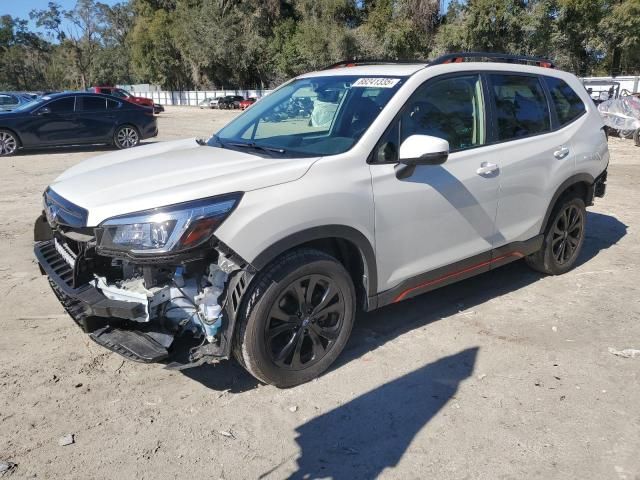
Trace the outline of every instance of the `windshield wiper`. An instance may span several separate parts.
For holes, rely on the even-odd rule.
[[[282,148],[276,147],[265,146],[259,145],[254,142],[249,142],[245,143],[241,142],[227,142],[223,145],[227,146],[243,148],[250,148],[256,150],[269,152],[273,152],[277,153],[282,154],[286,153],[286,150]]]

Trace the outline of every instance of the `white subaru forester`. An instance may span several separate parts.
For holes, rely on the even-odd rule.
[[[576,76],[557,70],[546,60],[491,54],[468,53],[447,55],[429,63],[343,63],[292,79],[243,113],[206,141],[186,140],[160,143],[99,156],[70,168],[45,190],[43,214],[35,224],[35,253],[42,270],[70,315],[96,342],[131,359],[148,362],[173,358],[171,365],[181,368],[234,357],[260,381],[284,387],[308,381],[327,369],[343,349],[349,337],[357,308],[369,311],[524,258],[530,266],[546,274],[563,274],[575,264],[585,237],[586,207],[604,193],[609,156],[606,137],[598,111]],[[187,358],[176,362],[177,343],[190,345]]]

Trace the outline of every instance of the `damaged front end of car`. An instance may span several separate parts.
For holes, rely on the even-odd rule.
[[[179,368],[230,358],[236,314],[243,294],[254,271],[251,266],[216,238],[214,232],[235,208],[242,197],[242,193],[234,193],[111,218],[94,227],[87,227],[87,211],[67,201],[49,188],[44,195],[44,212],[36,221],[34,232],[35,245],[34,252],[43,274],[47,275],[53,291],[72,318],[97,343],[131,360],[143,362],[155,362],[174,357],[171,366]],[[182,355],[175,355],[179,339],[184,339]]]

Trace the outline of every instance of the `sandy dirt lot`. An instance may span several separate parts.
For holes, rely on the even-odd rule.
[[[131,363],[91,342],[63,312],[32,257],[32,223],[41,210],[41,192],[61,171],[105,148],[27,153],[0,161],[0,461],[18,463],[10,478],[133,479],[278,479],[282,478],[389,479],[640,479],[640,358],[622,358],[608,349],[640,348],[640,150],[629,141],[612,138],[608,194],[589,209],[587,238],[578,268],[561,277],[542,277],[520,262],[370,314],[361,314],[348,347],[331,371],[309,384],[285,390],[259,384],[232,361],[179,372],[165,370],[162,366]],[[160,118],[160,140],[209,135],[235,113],[171,107]],[[59,438],[73,433],[75,444],[61,447]]]

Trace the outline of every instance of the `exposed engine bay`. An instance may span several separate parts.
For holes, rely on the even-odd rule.
[[[41,242],[36,245],[35,252],[44,273],[48,275],[54,291],[72,317],[96,342],[133,360],[142,361],[157,361],[167,357],[175,340],[186,337],[191,341],[188,358],[175,368],[180,368],[229,357],[235,317],[227,308],[227,299],[232,298],[233,307],[237,308],[242,291],[230,292],[231,279],[238,281],[248,270],[245,263],[213,238],[205,247],[178,256],[137,258],[100,251],[96,238],[88,232],[64,228],[49,229],[45,218],[38,219],[43,230],[39,233],[37,221],[35,236]]]
[[[204,272],[192,271],[182,266],[166,269],[151,268],[151,272],[144,273],[146,268],[123,260],[120,265],[124,278],[111,283],[107,277],[97,275],[89,282],[110,299],[141,303],[145,308],[145,314],[131,320],[138,322],[159,322],[168,330],[185,332],[189,331],[195,337],[205,336],[208,342],[213,342],[222,322],[222,311],[225,300],[221,300],[230,271],[226,272],[216,263],[211,263],[205,267]],[[230,265],[229,261],[224,264]]]

